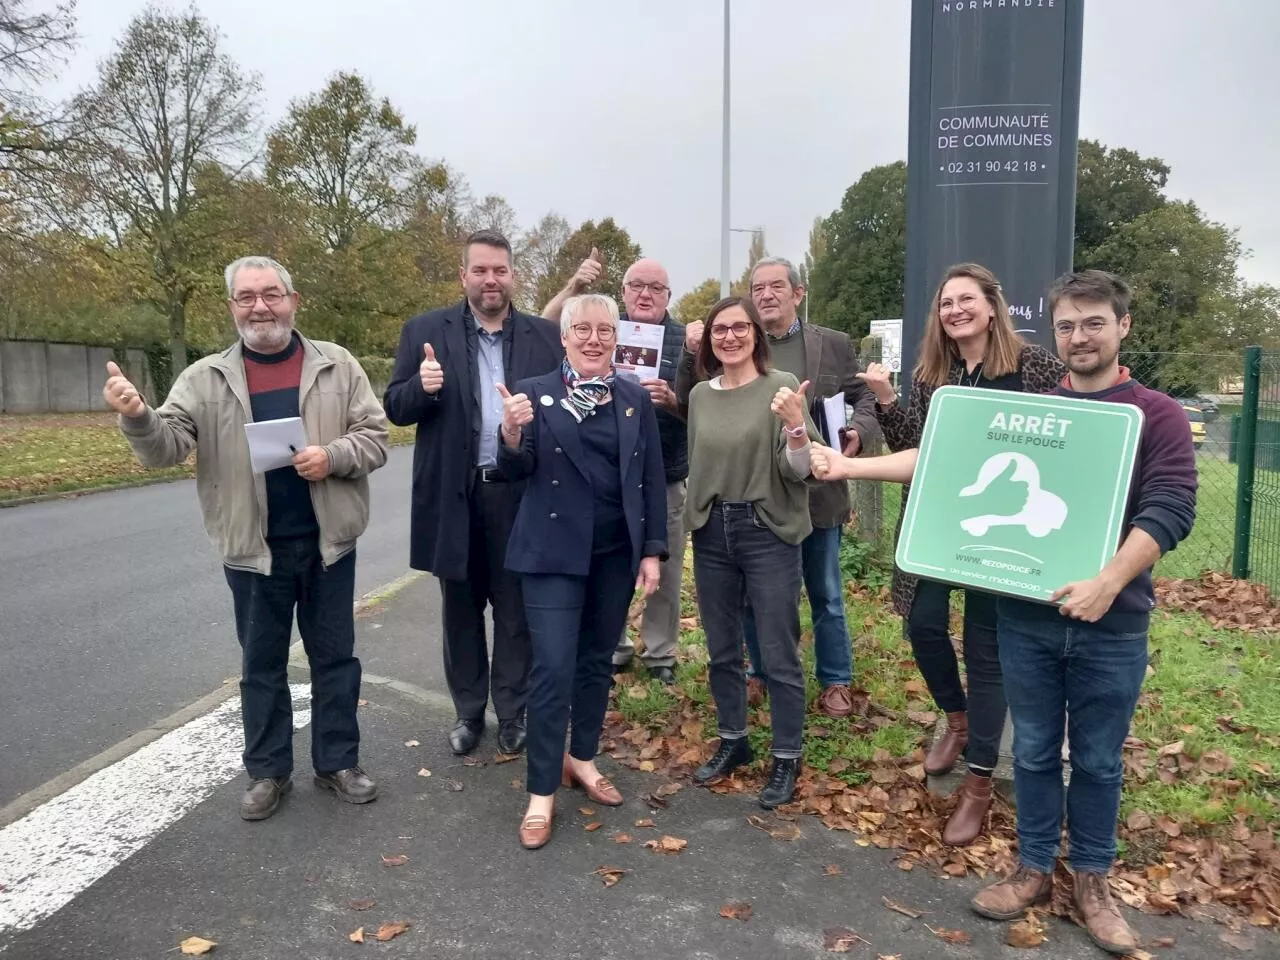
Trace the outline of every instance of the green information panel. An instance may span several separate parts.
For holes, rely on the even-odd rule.
[[[933,393],[896,553],[897,566],[908,573],[969,588],[1046,602],[1059,586],[1096,575],[1117,551],[1144,417],[1133,405],[946,385]]]

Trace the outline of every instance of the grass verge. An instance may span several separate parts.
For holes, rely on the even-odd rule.
[[[180,466],[157,470],[141,467],[117,427],[114,415],[105,413],[0,416],[0,501],[94,490],[194,475],[194,455]],[[413,443],[413,428],[391,426],[391,444],[396,445]]]

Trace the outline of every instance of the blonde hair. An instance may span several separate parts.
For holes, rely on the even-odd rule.
[[[955,342],[946,332],[941,321],[939,304],[943,290],[948,282],[957,278],[968,278],[977,283],[994,314],[988,328],[988,339],[982,363],[984,378],[994,378],[1017,372],[1021,352],[1027,342],[1014,330],[1007,302],[997,279],[991,271],[975,262],[953,265],[946,272],[933,297],[925,332],[921,340],[919,358],[912,373],[913,379],[934,386],[942,386],[949,382],[951,367],[961,356]]]

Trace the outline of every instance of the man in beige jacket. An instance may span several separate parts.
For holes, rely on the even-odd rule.
[[[232,347],[194,363],[178,376],[163,406],[153,410],[114,362],[109,364],[103,399],[118,413],[121,430],[144,467],[171,467],[196,452],[197,491],[207,533],[221,554],[232,595],[242,659],[241,695],[245,745],[243,757],[250,783],[241,802],[240,817],[255,821],[271,816],[292,784],[292,710],[286,667],[294,613],[311,668],[312,758],[316,783],[352,803],[367,803],[377,796],[376,784],[359,766],[357,708],[362,666],[354,654],[355,545],[369,518],[369,473],[385,463],[388,452],[388,422],[362,368],[342,346],[303,338],[293,327],[299,299],[286,268],[266,257],[244,257],[225,268],[229,307],[241,339]],[[301,417],[307,441],[286,466],[255,473],[245,432],[245,423]]]

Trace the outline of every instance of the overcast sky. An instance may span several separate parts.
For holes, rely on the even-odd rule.
[[[513,204],[524,228],[552,210],[573,224],[612,215],[649,254],[667,264],[677,295],[720,270],[721,0],[325,0],[200,0],[197,8],[223,31],[230,54],[263,77],[264,121],[278,121],[291,99],[318,90],[335,70],[358,70],[418,128],[420,151],[465,174],[475,195],[499,192]],[[1086,5],[1080,135],[1162,158],[1171,165],[1170,195],[1194,200],[1208,217],[1233,227],[1252,256],[1241,262],[1246,278],[1280,284],[1280,113],[1280,74],[1274,65],[1280,13],[1278,0],[1090,0]],[[905,0],[732,0],[732,226],[764,226],[770,253],[801,258],[813,218],[836,208],[846,188],[871,166],[906,158],[907,141],[909,1]],[[142,0],[80,0],[81,47],[61,79],[64,92],[87,84]],[[749,235],[733,233],[735,275],[745,264]]]

